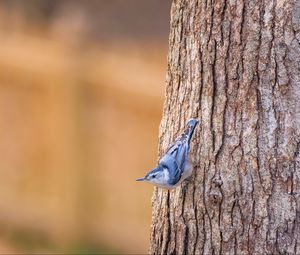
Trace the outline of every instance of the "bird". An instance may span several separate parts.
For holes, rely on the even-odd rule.
[[[136,180],[136,181],[141,182],[147,182],[159,187],[169,189],[173,189],[180,185],[182,181],[189,177],[192,173],[193,167],[190,161],[189,155],[190,149],[190,143],[196,127],[199,121],[194,118],[192,118],[187,121],[186,127],[184,131],[169,147],[166,152],[159,161],[158,165],[154,169],[149,172],[143,177]]]

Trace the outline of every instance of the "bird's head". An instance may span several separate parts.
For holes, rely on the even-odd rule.
[[[158,166],[148,173],[147,172],[146,176],[138,179],[136,181],[144,182],[148,182],[154,184],[154,185],[164,187],[168,185],[169,175],[168,169],[160,165]]]

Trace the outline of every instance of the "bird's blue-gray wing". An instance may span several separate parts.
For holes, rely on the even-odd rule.
[[[168,149],[165,155],[160,160],[159,164],[166,167],[169,171],[169,184],[172,185],[176,184],[180,180],[184,170],[186,162],[188,163],[189,144],[195,128],[199,122],[195,119],[190,119],[187,124],[187,126],[183,133],[180,135]]]
[[[173,185],[177,183],[180,179],[182,175],[184,169],[183,168],[188,156],[188,145],[187,141],[183,140],[177,140],[168,150],[167,152],[162,158],[159,163],[169,169],[169,184]]]

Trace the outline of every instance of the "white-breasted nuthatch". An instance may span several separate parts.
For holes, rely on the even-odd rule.
[[[148,182],[160,187],[170,189],[177,187],[181,182],[192,174],[193,167],[191,163],[189,158],[190,142],[193,135],[195,129],[199,121],[195,119],[191,119],[187,122],[187,126],[185,130],[171,145],[164,156],[160,160],[158,166],[148,173],[147,173],[145,177],[137,179],[136,181],[143,181]]]

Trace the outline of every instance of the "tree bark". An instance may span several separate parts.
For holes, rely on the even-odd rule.
[[[150,254],[300,254],[300,45],[300,1],[288,0],[216,0],[212,1],[198,0],[174,0],[171,9],[171,26],[169,46],[166,98],[160,130],[159,155],[163,154],[168,146],[183,128],[188,117],[197,117],[200,123],[192,140],[191,154],[194,167],[194,176],[173,191],[155,188],[152,201],[153,207]]]

